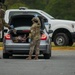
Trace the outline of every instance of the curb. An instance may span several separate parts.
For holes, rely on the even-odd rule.
[[[0,50],[3,50],[3,47],[0,47]]]
[[[75,47],[52,47],[52,50],[75,50]]]
[[[75,50],[75,47],[52,47],[52,50]],[[0,50],[3,50],[3,47],[0,47]]]

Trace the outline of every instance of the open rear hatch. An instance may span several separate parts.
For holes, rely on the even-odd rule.
[[[15,35],[13,32],[13,30],[10,30],[10,33],[12,41],[16,43],[29,43],[29,39],[28,36],[30,32],[30,28],[32,24],[32,18],[35,16],[33,15],[15,15],[17,16],[12,16],[9,21],[9,24],[12,25],[13,25],[17,32],[16,33]],[[41,18],[42,17],[38,16],[41,22],[41,29],[42,31],[44,27],[43,23],[44,23]]]
[[[12,31],[14,30],[10,30],[10,33],[12,41],[16,43],[29,43],[29,39],[28,36],[30,32],[30,28],[32,24],[32,23],[31,19],[35,16],[31,15],[15,15],[17,16],[12,16],[10,20],[9,24],[14,26],[15,31],[16,29],[16,34]]]

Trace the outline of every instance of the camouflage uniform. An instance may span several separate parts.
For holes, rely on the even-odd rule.
[[[1,36],[1,31],[3,28],[3,26],[10,28],[10,26],[6,23],[5,23],[4,19],[4,15],[5,11],[2,9],[2,4],[0,2],[0,38]],[[0,56],[0,58],[1,58],[1,57]]]
[[[32,21],[33,21],[37,20],[38,22],[39,23],[33,22],[32,28],[31,26],[31,33],[29,34],[29,38],[31,38],[30,49],[30,50],[29,54],[33,54],[35,48],[35,53],[38,54],[39,54],[39,50],[40,42],[40,28],[41,26],[39,18],[33,18]]]
[[[5,11],[2,9],[0,9],[0,32],[3,28],[3,26],[10,28],[10,27],[4,20],[4,15]]]

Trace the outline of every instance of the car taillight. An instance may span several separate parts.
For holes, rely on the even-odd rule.
[[[10,34],[6,34],[8,35],[5,35],[5,39],[8,40],[10,40]]]
[[[41,39],[42,40],[46,40],[47,38],[48,37],[44,34],[42,34]]]

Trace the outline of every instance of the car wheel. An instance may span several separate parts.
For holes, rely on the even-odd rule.
[[[52,55],[48,54],[44,54],[44,59],[50,59],[50,56]]]
[[[68,36],[64,33],[59,33],[55,35],[54,40],[53,40],[55,45],[58,46],[64,46],[68,45],[69,40]]]
[[[3,58],[6,58],[4,59],[9,58],[9,54],[7,53],[3,53]]]

